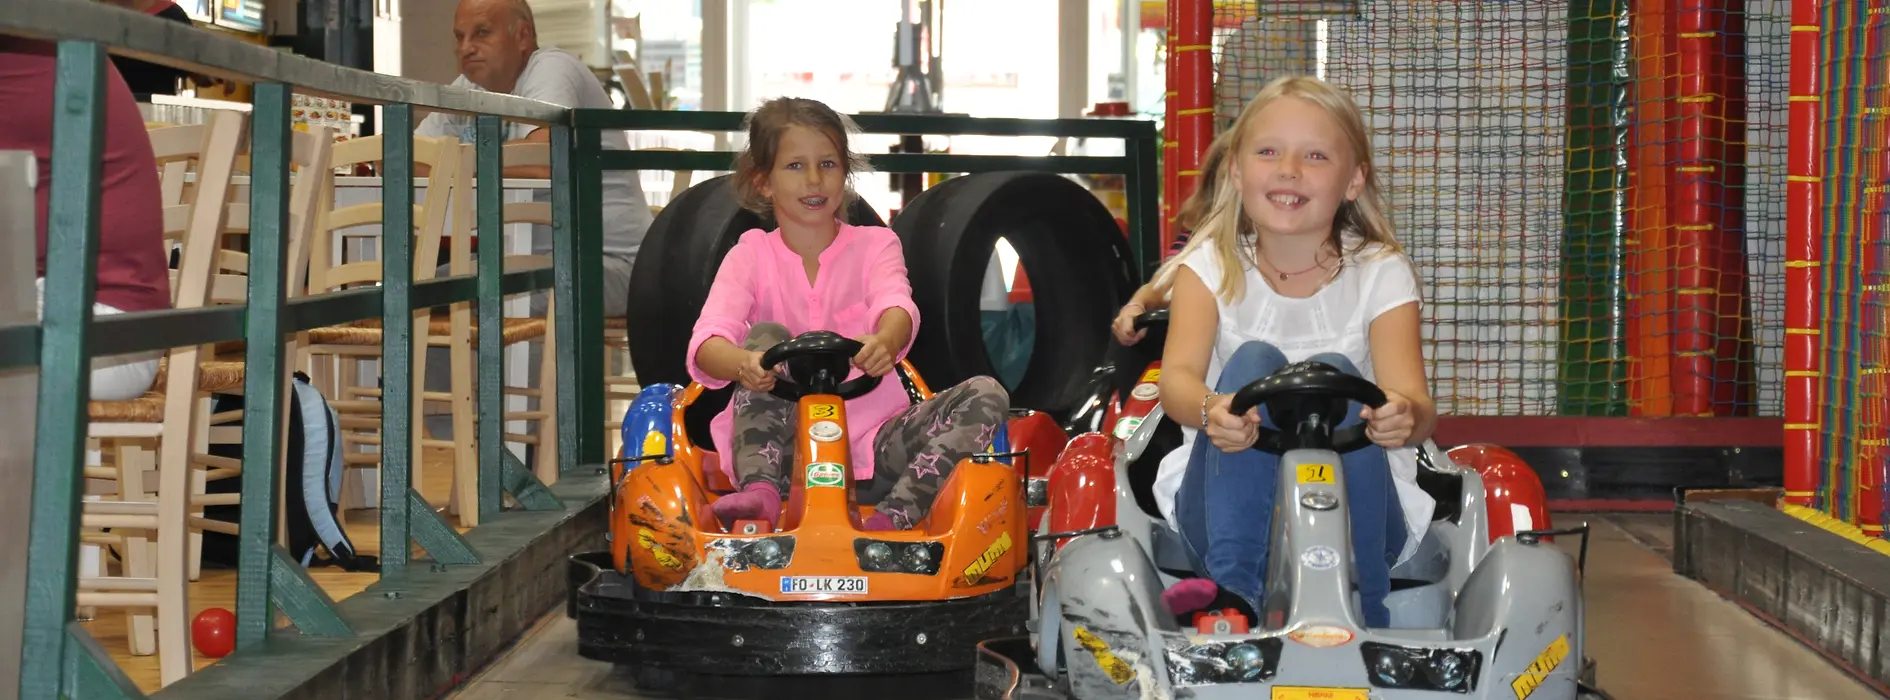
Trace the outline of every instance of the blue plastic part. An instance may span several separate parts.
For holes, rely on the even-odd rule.
[[[648,457],[642,452],[646,437],[653,432],[660,434],[663,440],[665,457],[674,458],[673,424],[674,409],[685,387],[674,384],[653,384],[643,388],[626,410],[621,429],[624,458]],[[632,469],[638,463],[628,463]]]
[[[1010,443],[1008,435],[1008,426],[1010,422],[1008,418],[1000,423],[994,435],[989,452],[1001,454],[1011,451]],[[1012,457],[1001,458],[1001,462],[1007,465],[1012,465]]]

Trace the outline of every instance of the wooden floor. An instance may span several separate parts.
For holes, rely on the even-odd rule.
[[[121,609],[100,609],[97,618],[83,624],[85,628],[114,659],[129,677],[148,695],[160,689],[158,655],[131,656],[127,637],[128,617]],[[234,611],[237,573],[234,568],[212,568],[206,564],[198,581],[190,584],[188,592],[192,620],[203,609],[220,607]],[[428,448],[419,492],[437,509],[443,511],[448,502],[451,486],[451,452],[443,448]],[[376,572],[351,573],[332,566],[308,570],[311,578],[335,600],[340,601],[359,592],[379,579]],[[379,510],[351,510],[343,512],[346,534],[362,554],[378,556],[380,551]],[[217,660],[198,653],[194,663],[199,670]]]

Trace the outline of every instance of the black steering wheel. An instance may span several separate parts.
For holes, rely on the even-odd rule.
[[[844,400],[859,398],[877,387],[881,377],[864,375],[849,381],[844,379],[850,372],[850,361],[863,347],[862,343],[830,331],[809,331],[774,346],[764,352],[760,362],[764,369],[771,371],[785,363],[786,377],[777,379],[769,393],[784,400],[795,402],[807,395],[834,395]]]
[[[1169,309],[1160,309],[1153,311],[1148,311],[1138,315],[1132,320],[1132,327],[1135,331],[1158,325],[1167,325],[1169,318]]]
[[[1345,373],[1323,362],[1304,361],[1288,365],[1272,374],[1249,383],[1236,392],[1228,407],[1229,414],[1242,415],[1257,406],[1264,404],[1273,423],[1283,428],[1287,433],[1261,426],[1253,449],[1276,454],[1292,449],[1329,449],[1341,453],[1353,451],[1371,445],[1363,423],[1335,430],[1335,426],[1346,419],[1351,400],[1372,408],[1382,407],[1388,400],[1382,389],[1366,379]]]

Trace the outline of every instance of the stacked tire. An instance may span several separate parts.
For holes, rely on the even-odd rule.
[[[1029,280],[1035,306],[1034,343],[1023,379],[1010,389],[1012,406],[1048,412],[1061,420],[1087,396],[1093,370],[1102,362],[1110,341],[1109,323],[1135,290],[1131,249],[1114,217],[1091,192],[1066,177],[1052,173],[994,172],[954,177],[921,193],[892,223],[902,240],[916,303],[924,317],[910,360],[931,386],[938,390],[973,376],[995,374],[986,349],[981,324],[980,294],[987,265],[1000,237],[1015,250]]]

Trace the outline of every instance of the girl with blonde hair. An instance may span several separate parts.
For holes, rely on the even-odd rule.
[[[1162,461],[1154,491],[1163,516],[1188,545],[1201,578],[1184,580],[1164,593],[1164,601],[1177,616],[1207,607],[1234,607],[1249,615],[1261,609],[1279,457],[1252,449],[1260,425],[1272,426],[1262,406],[1237,416],[1227,412],[1232,392],[1293,362],[1314,360],[1372,381],[1384,390],[1389,402],[1375,410],[1353,403],[1342,426],[1365,422],[1372,446],[1342,455],[1362,613],[1367,627],[1389,626],[1390,568],[1414,550],[1435,504],[1416,486],[1416,447],[1431,435],[1437,421],[1421,350],[1418,278],[1397,240],[1374,167],[1368,131],[1357,105],[1340,89],[1312,77],[1286,77],[1271,82],[1248,104],[1230,130],[1206,212],[1183,251],[1164,264],[1156,279],[1173,287],[1160,387],[1164,413],[1183,426],[1184,443]]]

